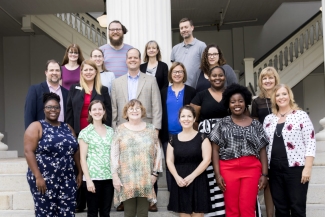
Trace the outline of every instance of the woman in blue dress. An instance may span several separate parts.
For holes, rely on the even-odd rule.
[[[75,195],[77,189],[81,183],[81,173],[76,177],[74,172],[76,165],[81,172],[78,146],[73,129],[68,124],[58,121],[58,117],[60,113],[60,97],[54,93],[46,93],[43,97],[45,119],[33,122],[25,131],[24,140],[24,149],[25,155],[28,165],[27,180],[30,186],[30,190],[34,200],[36,217],[47,216],[57,217],[62,216],[75,216],[75,208],[76,204]]]

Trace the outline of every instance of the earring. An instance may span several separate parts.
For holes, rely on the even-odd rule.
[[[229,108],[227,110],[228,114],[231,114],[231,112]]]

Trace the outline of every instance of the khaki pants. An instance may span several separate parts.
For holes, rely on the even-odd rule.
[[[123,202],[124,204],[124,217],[136,217],[134,216],[141,217],[148,217],[148,214],[149,202],[146,197],[135,197],[137,198],[132,198],[127,200]]]

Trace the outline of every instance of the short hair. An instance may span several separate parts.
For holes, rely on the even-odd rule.
[[[272,111],[275,115],[278,112],[279,108],[277,104],[276,103],[276,93],[279,89],[283,87],[284,88],[287,90],[289,97],[290,100],[289,105],[292,110],[301,110],[294,100],[294,96],[292,91],[290,87],[285,84],[279,84],[275,86],[271,97],[272,109]]]
[[[210,68],[209,62],[208,59],[208,53],[209,49],[214,47],[215,48],[218,50],[219,56],[219,60],[218,62],[219,66],[225,65],[226,63],[226,58],[225,60],[222,50],[218,47],[220,46],[213,44],[209,44],[204,50],[202,56],[200,65],[200,69],[205,73],[207,74],[209,72]]]
[[[53,59],[51,59],[46,62],[46,67],[45,71],[49,70],[48,69],[49,64],[51,63],[58,64],[60,69],[60,73],[61,71],[60,63],[57,61]]]
[[[94,100],[89,104],[88,108],[88,117],[87,119],[88,123],[93,123],[93,118],[89,113],[90,112],[93,105],[99,103],[102,105],[103,109],[105,112],[102,118],[102,123],[105,123],[107,116],[106,109],[104,103],[100,100]]]
[[[244,99],[245,103],[245,107],[248,108],[248,107],[251,103],[252,98],[252,94],[248,89],[248,88],[235,83],[232,84],[226,88],[222,95],[222,99],[224,103],[224,105],[226,109],[229,109],[230,98],[234,95],[237,94],[241,94]]]
[[[74,52],[78,52],[78,57],[77,61],[78,65],[82,65],[81,64],[84,60],[84,58],[82,54],[81,48],[76,44],[70,44],[72,45],[68,46],[64,55],[62,63],[62,66],[66,65],[69,61],[68,54],[71,49]]]
[[[210,77],[213,70],[216,69],[221,69],[225,77],[226,75],[225,70],[220,66],[216,66],[212,68],[208,71],[208,77]]]
[[[171,83],[173,83],[172,75],[172,71],[173,71],[175,67],[180,66],[182,67],[184,72],[183,82],[184,84],[187,80],[187,72],[185,67],[183,63],[179,62],[173,62],[172,65],[169,70],[168,75],[168,81]]]
[[[260,91],[259,97],[263,98],[267,98],[267,91],[262,88],[263,78],[266,76],[271,76],[273,75],[275,79],[275,83],[274,87],[280,83],[280,78],[278,73],[274,67],[265,67],[261,72],[259,76],[258,83],[258,84]]]
[[[129,51],[133,50],[137,50],[139,53],[139,59],[141,59],[141,52],[136,48],[131,48],[127,51],[126,56],[127,59],[128,57],[128,55]]]
[[[184,105],[184,106],[180,108],[178,115],[179,120],[180,118],[181,112],[184,110],[189,110],[192,114],[194,118],[196,118],[196,114],[195,110],[192,106],[188,105]]]
[[[144,106],[142,105],[141,101],[140,101],[136,99],[133,99],[131,100],[124,106],[122,116],[124,119],[129,120],[128,117],[127,113],[129,108],[135,106],[137,104],[138,104],[141,110],[141,118],[146,117],[146,110]]]
[[[80,85],[85,91],[85,93],[90,94],[90,91],[87,84],[86,83],[82,75],[82,71],[85,65],[85,64],[89,65],[95,69],[96,73],[94,80],[94,86],[97,93],[97,94],[101,95],[102,94],[101,91],[102,84],[101,83],[100,72],[99,72],[97,67],[94,61],[93,61],[89,59],[83,61],[80,67]]]
[[[92,53],[95,51],[99,51],[103,54],[102,55],[104,59],[104,53],[101,49],[97,48],[96,48],[92,50],[90,54],[90,57],[92,57]],[[103,60],[102,67],[103,71],[108,71],[105,66],[105,65]]]
[[[145,46],[144,54],[144,58],[143,60],[144,62],[148,62],[149,60],[149,56],[148,58],[147,52],[148,46],[152,44],[156,44],[156,45],[158,52],[156,56],[157,61],[160,61],[161,59],[161,53],[160,48],[157,42],[153,40],[150,40],[152,41],[147,42]]]
[[[186,17],[184,18],[182,18],[179,22],[179,24],[185,22],[187,22],[188,21],[192,27],[193,25],[194,27],[193,21],[190,19]]]
[[[43,103],[44,107],[45,105],[48,101],[53,100],[57,101],[60,106],[60,96],[52,92],[49,93],[44,93],[43,96]]]
[[[124,25],[119,21],[118,20],[114,20],[110,22],[108,26],[108,29],[112,23],[117,23],[121,25],[122,30],[123,34],[126,34],[128,31]]]

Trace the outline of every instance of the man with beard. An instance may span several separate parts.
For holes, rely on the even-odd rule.
[[[200,65],[202,54],[206,46],[206,44],[198,39],[194,38],[192,33],[194,29],[193,21],[187,18],[182,18],[179,23],[180,33],[184,40],[184,41],[174,46],[172,50],[171,57],[171,62],[180,62],[184,64],[187,72],[187,80],[185,84],[195,88],[198,78],[200,74]]]
[[[25,126],[25,130],[32,122],[44,119],[45,118],[43,100],[43,94],[53,92],[60,96],[60,105],[61,111],[58,120],[64,122],[65,118],[67,98],[69,93],[68,90],[61,86],[60,86],[59,82],[61,78],[61,68],[58,62],[54,60],[48,60],[46,64],[46,68],[45,73],[46,77],[46,81],[39,84],[33,85],[29,88],[26,98],[24,114]]]
[[[116,78],[127,73],[128,69],[127,70],[126,59],[126,54],[129,49],[133,47],[129,45],[124,43],[123,42],[124,36],[127,32],[128,31],[124,25],[122,25],[120,21],[114,20],[109,24],[108,31],[109,38],[110,44],[107,44],[100,47],[104,54],[104,63],[106,68],[110,71],[114,72]]]

